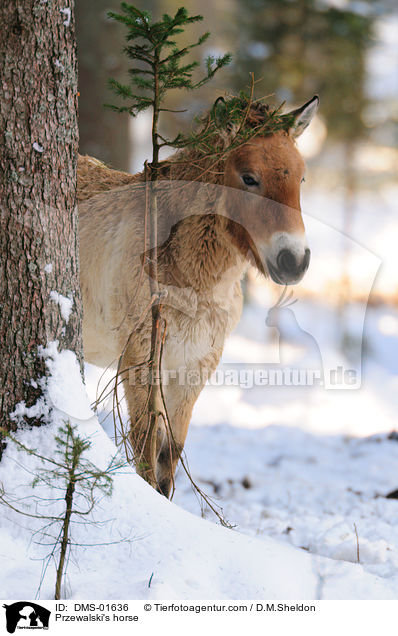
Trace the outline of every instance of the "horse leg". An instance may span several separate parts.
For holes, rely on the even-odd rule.
[[[175,408],[168,408],[169,421],[163,429],[163,437],[159,451],[156,468],[157,486],[157,490],[168,498],[174,486],[174,476],[177,465],[183,450],[194,405],[200,392],[203,387],[197,387],[187,390],[187,387],[179,387],[173,386],[173,399],[170,404],[175,404]],[[168,396],[169,392],[165,386],[165,401],[167,406],[169,401]]]
[[[161,415],[158,416],[157,425],[150,434],[148,416],[148,396],[149,392],[148,377],[148,370],[144,368],[138,372],[131,370],[139,356],[131,354],[128,349],[123,358],[123,369],[131,369],[124,378],[124,389],[129,409],[130,419],[130,430],[129,437],[134,453],[134,460],[138,474],[160,493],[169,497],[174,484],[174,474],[183,449],[194,405],[205,383],[204,379],[216,366],[218,362],[218,357],[212,357],[208,364],[201,364],[199,368],[189,369],[197,379],[197,384],[180,384],[176,378],[172,378],[169,382],[162,387],[169,421],[165,422]],[[205,368],[207,375],[201,373]]]
[[[134,461],[137,473],[147,481],[153,488],[157,488],[156,469],[157,460],[163,438],[161,425],[155,426],[151,432],[148,417],[149,374],[146,366],[136,369],[135,365],[139,356],[128,347],[122,359],[122,366],[123,372],[120,374],[123,380],[124,393],[127,401],[129,413],[129,427],[128,440],[132,448]]]

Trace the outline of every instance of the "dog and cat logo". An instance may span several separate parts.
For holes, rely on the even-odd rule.
[[[6,616],[6,627],[8,633],[13,634],[16,629],[48,629],[50,616],[51,612],[47,609],[37,604],[30,601],[20,601],[9,605],[4,604]]]

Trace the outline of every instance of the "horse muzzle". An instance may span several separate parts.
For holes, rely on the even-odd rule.
[[[267,267],[270,275],[273,281],[279,284],[296,284],[301,280],[308,268],[310,259],[310,252],[309,247],[305,249],[304,257],[299,261],[294,254],[288,250],[284,249],[278,254],[277,261],[277,267],[273,266],[271,262],[267,259]]]
[[[273,281],[278,284],[297,284],[303,277],[308,268],[310,260],[310,249],[304,244],[302,240],[293,240],[285,234],[284,236],[280,235],[276,241],[272,241],[271,248],[267,256],[266,261],[268,271]]]

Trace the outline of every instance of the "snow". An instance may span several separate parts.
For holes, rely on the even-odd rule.
[[[359,559],[364,571],[390,578],[397,591],[398,539],[397,527],[398,513],[396,501],[384,497],[397,487],[396,467],[398,458],[398,446],[396,440],[389,440],[386,435],[367,438],[351,438],[347,436],[323,436],[305,432],[297,428],[272,426],[260,429],[237,429],[231,433],[229,425],[211,426],[212,448],[208,447],[205,430],[201,427],[193,427],[186,450],[193,476],[199,485],[214,496],[229,521],[238,524],[239,530],[257,538],[272,537],[317,555],[327,556],[334,560],[356,563],[358,559],[356,533],[358,531]],[[192,496],[187,479],[180,473],[177,483],[175,502],[199,514],[199,506]]]
[[[10,415],[12,420],[21,423],[24,417],[32,418],[42,416],[47,423],[67,421],[70,417],[80,420],[90,419],[93,415],[85,388],[82,382],[79,364],[75,354],[69,350],[58,351],[58,341],[48,343],[47,348],[39,347],[38,354],[45,360],[48,376],[31,381],[31,385],[42,387],[43,395],[33,406],[27,407],[24,401],[17,404],[15,410]]]
[[[59,11],[65,15],[65,19],[63,23],[65,25],[63,26],[69,27],[71,22],[71,9],[68,7],[64,8]]]
[[[85,388],[82,383],[79,364],[75,354],[68,350],[58,352],[58,342],[56,341],[47,345],[47,348],[40,350],[40,354],[44,357],[48,373],[46,384],[45,396],[49,404],[60,413],[72,418],[80,420],[85,420],[90,419],[93,415]]]
[[[343,560],[336,561],[317,556],[266,536],[261,541],[196,517],[160,496],[127,467],[115,476],[113,497],[100,502],[96,516],[98,526],[75,525],[72,532],[73,544],[117,541],[106,546],[73,547],[74,556],[68,564],[67,591],[68,598],[207,599],[222,599],[227,598],[252,599],[369,598],[393,598],[396,583],[365,571],[363,566]],[[11,511],[7,511],[0,530],[2,585],[7,584],[7,593],[0,589],[2,596],[17,599],[33,596],[40,582],[42,562],[48,552],[48,547],[40,545],[39,520],[18,517]],[[9,443],[0,472],[5,491],[12,489],[15,494],[22,492],[25,500],[30,494],[27,485],[21,485],[21,454]],[[79,428],[94,442],[90,458],[104,468],[114,452],[114,447],[93,417]],[[19,433],[19,437],[48,457],[54,453],[54,427]],[[55,574],[49,569],[41,586],[40,598],[51,598]],[[34,473],[36,459],[28,455],[24,460],[25,469]],[[26,541],[35,532],[35,541]]]
[[[62,318],[68,324],[73,305],[73,298],[66,297],[54,290],[50,292],[50,298],[59,305]]]
[[[51,263],[49,263],[45,265],[44,269],[45,273],[49,274],[52,273],[53,269],[53,264]]]

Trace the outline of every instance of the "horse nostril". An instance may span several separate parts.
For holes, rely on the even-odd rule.
[[[297,266],[296,259],[294,255],[289,249],[284,249],[279,252],[277,259],[277,265],[280,271],[288,273],[292,273],[297,270]]]
[[[302,270],[305,271],[307,270],[309,265],[311,252],[309,248],[305,248],[305,253],[302,265]]]

